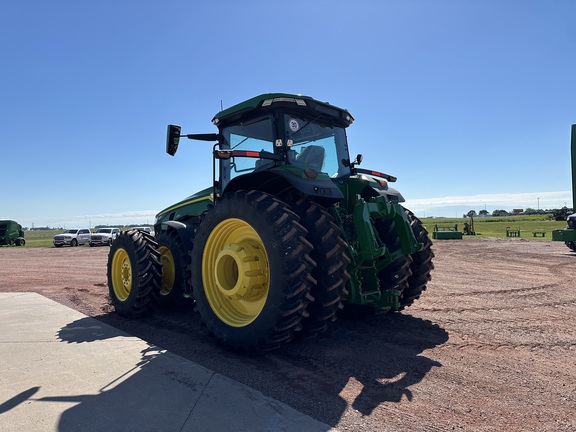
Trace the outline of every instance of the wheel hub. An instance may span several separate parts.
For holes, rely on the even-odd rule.
[[[168,295],[172,290],[174,286],[176,276],[175,263],[174,258],[170,250],[166,247],[161,247],[157,250],[160,253],[160,257],[162,266],[162,275],[160,295]]]
[[[229,244],[224,247],[216,257],[214,271],[216,284],[220,293],[227,297],[235,299],[253,300],[259,297],[265,291],[268,278],[266,261],[265,256],[261,248],[256,244],[251,244],[247,241]]]
[[[248,325],[256,319],[263,309],[269,293],[270,275],[268,259],[265,246],[255,229],[246,222],[235,218],[230,218],[219,223],[213,230],[206,242],[202,260],[202,275],[205,295],[212,310],[222,322],[234,327],[243,327]]]
[[[122,264],[122,272],[121,270],[122,276],[122,284],[123,284],[125,288],[129,288],[129,286],[131,282],[131,267],[128,261],[124,261]]]

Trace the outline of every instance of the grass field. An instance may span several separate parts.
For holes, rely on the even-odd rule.
[[[510,216],[508,217],[477,217],[474,221],[474,226],[477,236],[464,236],[468,239],[481,238],[506,238],[506,226],[513,230],[520,230],[520,238],[541,241],[550,241],[552,230],[565,228],[567,222],[550,220],[547,216]],[[63,232],[63,230],[33,230],[35,231],[25,231],[26,247],[53,247],[52,241],[53,236]],[[428,230],[431,236],[435,225],[439,227],[454,227],[456,224],[459,231],[463,231],[464,223],[469,221],[465,218],[423,218],[422,222]],[[545,237],[534,237],[532,232],[546,232]]]
[[[520,230],[520,237],[525,239],[551,241],[551,231],[558,229],[563,229],[567,226],[565,221],[558,221],[550,220],[547,216],[544,215],[540,216],[519,216],[497,217],[478,217],[474,219],[474,229],[476,233],[476,238],[506,238],[506,229],[508,226],[512,230]],[[436,224],[439,227],[453,227],[456,223],[459,231],[463,231],[464,223],[469,221],[467,218],[423,218],[422,221],[431,235]],[[533,232],[546,232],[545,237],[534,237]],[[474,238],[474,236],[465,236],[468,238]]]
[[[53,246],[52,240],[54,236],[63,232],[65,230],[35,230],[33,231],[25,231],[24,235],[26,242],[26,247],[49,247]]]

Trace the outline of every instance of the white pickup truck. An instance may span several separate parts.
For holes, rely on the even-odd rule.
[[[120,229],[115,227],[111,228],[99,228],[96,232],[91,235],[89,243],[90,246],[101,245],[106,245],[111,246],[112,243],[120,233]]]
[[[88,229],[70,229],[65,231],[61,234],[55,235],[53,239],[53,243],[55,247],[60,247],[64,245],[76,246],[88,243],[90,242],[91,231]]]

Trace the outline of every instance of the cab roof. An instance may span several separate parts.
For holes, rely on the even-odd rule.
[[[330,118],[339,126],[346,127],[350,125],[354,120],[352,116],[346,109],[340,108],[329,103],[316,100],[308,96],[283,93],[267,93],[252,98],[217,113],[212,120],[214,124],[220,127],[224,125],[234,124],[259,115],[263,113],[280,109],[295,112],[307,113],[311,115],[323,115]]]

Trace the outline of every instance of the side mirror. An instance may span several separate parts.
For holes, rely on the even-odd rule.
[[[356,157],[356,159],[354,163],[356,165],[360,165],[363,159],[363,158],[362,154],[358,154]]]
[[[178,148],[181,130],[181,127],[177,125],[168,125],[167,132],[166,147],[166,151],[169,155],[174,156]]]

